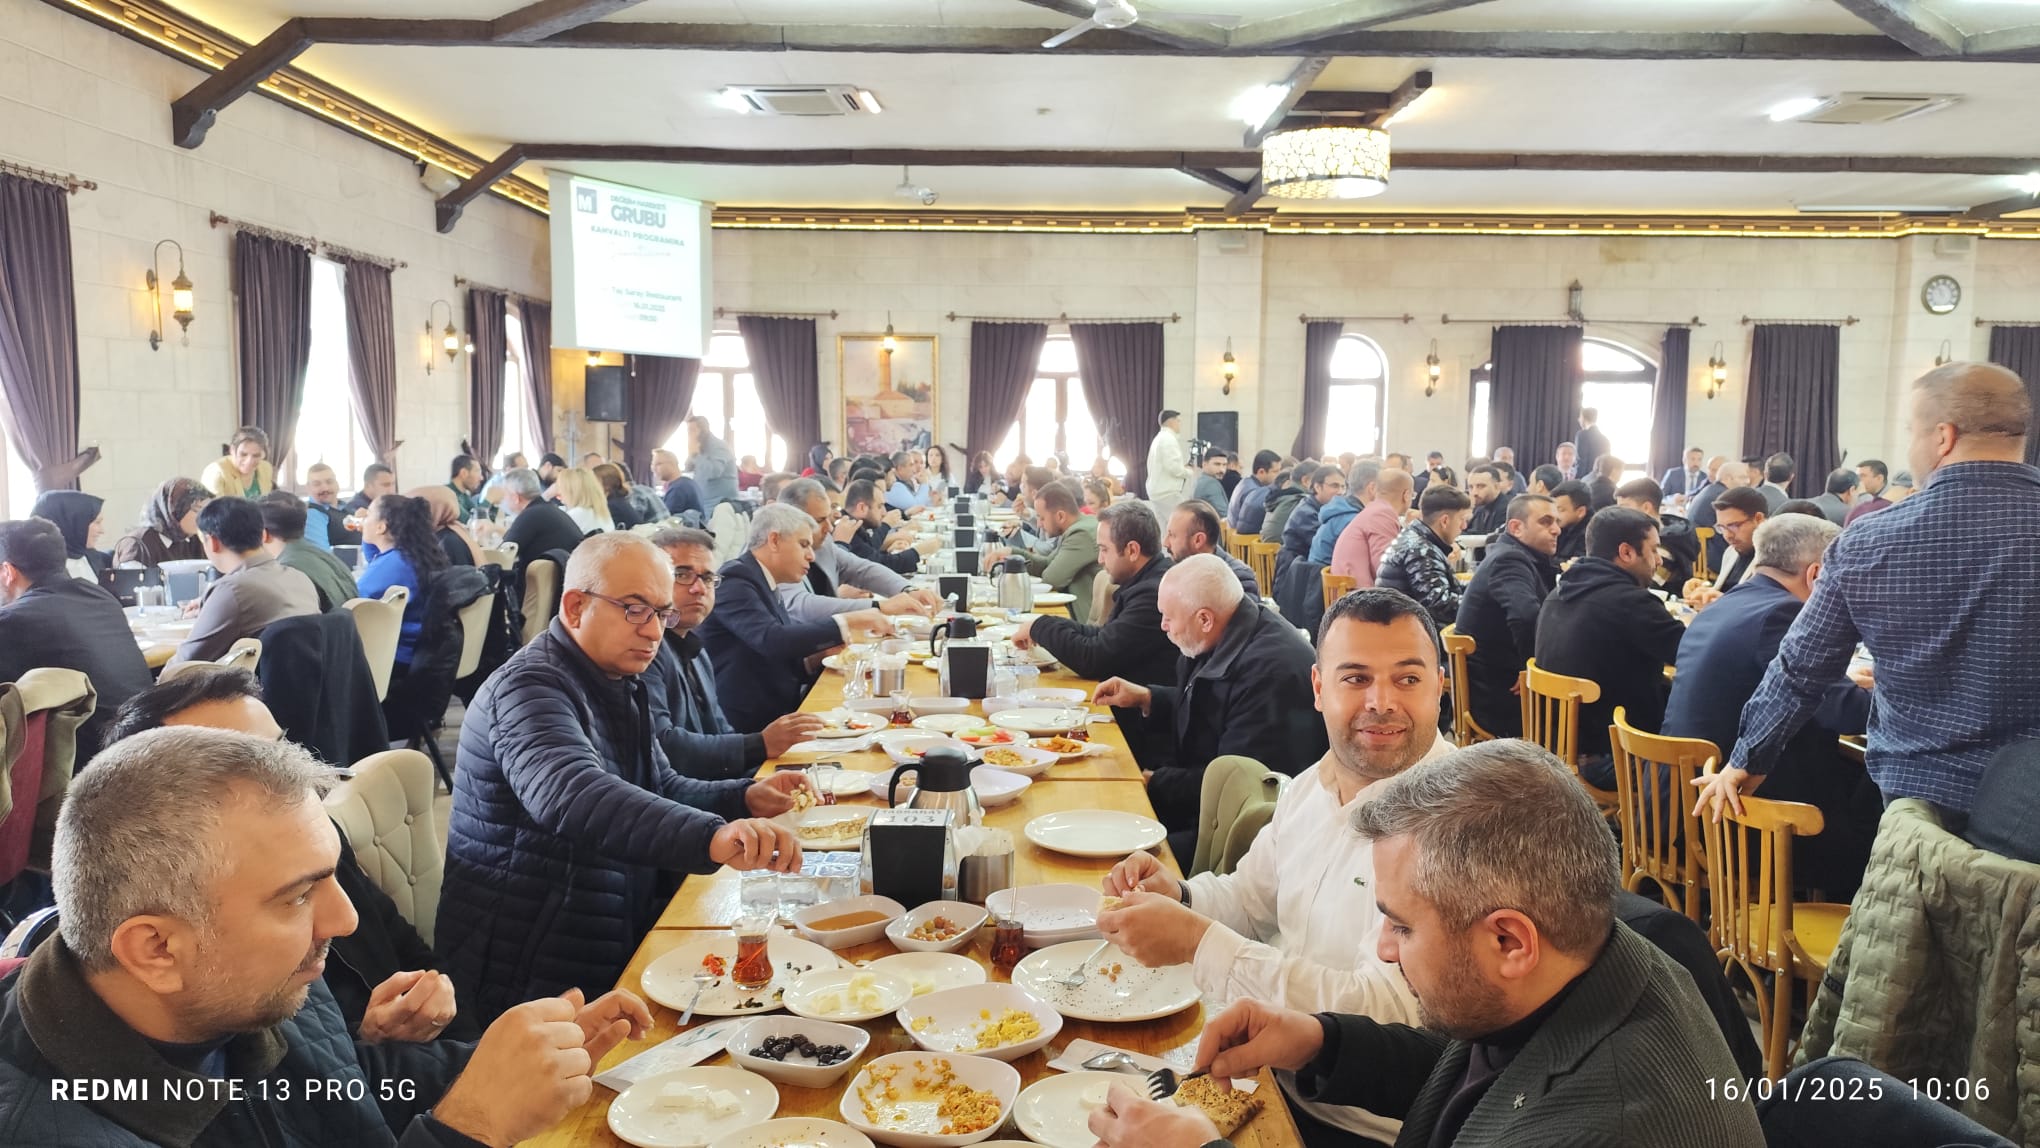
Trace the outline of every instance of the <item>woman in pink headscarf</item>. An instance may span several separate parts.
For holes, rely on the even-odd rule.
[[[480,548],[460,521],[460,510],[458,500],[449,487],[444,485],[416,488],[406,493],[411,497],[424,500],[432,509],[433,527],[451,565],[477,566],[476,557]]]

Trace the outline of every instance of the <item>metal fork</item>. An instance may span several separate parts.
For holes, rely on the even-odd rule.
[[[1076,964],[1072,972],[1060,977],[1053,978],[1053,983],[1072,988],[1081,987],[1085,982],[1087,975],[1087,966],[1101,955],[1110,945],[1110,940],[1100,941],[1096,947]]]
[[[1160,1101],[1171,1097],[1188,1081],[1208,1075],[1208,1070],[1199,1070],[1180,1077],[1171,1069],[1163,1068],[1146,1075],[1147,1092],[1151,1100]]]
[[[713,974],[705,970],[699,970],[693,976],[696,988],[689,1004],[679,1020],[679,1025],[684,1026],[689,1023],[700,999],[707,986],[719,979]]]

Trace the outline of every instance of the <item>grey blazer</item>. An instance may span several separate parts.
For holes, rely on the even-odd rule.
[[[1754,1109],[1747,1099],[1722,1100],[1724,1083],[1743,1084],[1740,1073],[1687,971],[1619,922],[1602,954],[1478,1102],[1451,1143],[1456,1148],[1763,1148],[1765,1141]],[[1357,1106],[1404,1121],[1395,1148],[1429,1148],[1443,1108],[1465,1074],[1471,1045],[1415,1028],[1341,1015],[1327,1018],[1337,1033],[1335,1048],[1296,1076],[1297,1093],[1310,1100]]]

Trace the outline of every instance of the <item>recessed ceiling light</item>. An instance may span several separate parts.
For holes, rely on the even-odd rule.
[[[719,107],[738,112],[748,112],[752,110],[752,104],[744,94],[734,89],[725,87],[719,90],[714,97],[714,101]]]
[[[1264,123],[1289,92],[1289,85],[1277,83],[1264,85],[1244,91],[1231,102],[1229,115],[1250,127],[1258,127]]]
[[[2030,195],[2040,195],[2040,172],[2031,172],[2022,176],[2014,177],[2015,186],[2021,191]]]
[[[883,109],[874,94],[867,89],[859,89],[857,93],[860,101],[870,113],[875,114],[882,113]]]
[[[1825,98],[1808,96],[1789,99],[1774,105],[1768,110],[1768,117],[1774,122],[1782,122],[1794,119],[1812,112],[1826,102]]]

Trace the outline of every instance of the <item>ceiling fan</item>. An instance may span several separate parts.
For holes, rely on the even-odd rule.
[[[1140,20],[1139,14],[1129,0],[1093,0],[1093,13],[1089,18],[1045,41],[1043,48],[1058,47],[1093,29],[1121,30],[1131,26]],[[1168,13],[1173,18],[1211,24],[1217,27],[1231,27],[1239,22],[1239,17],[1183,13]]]

